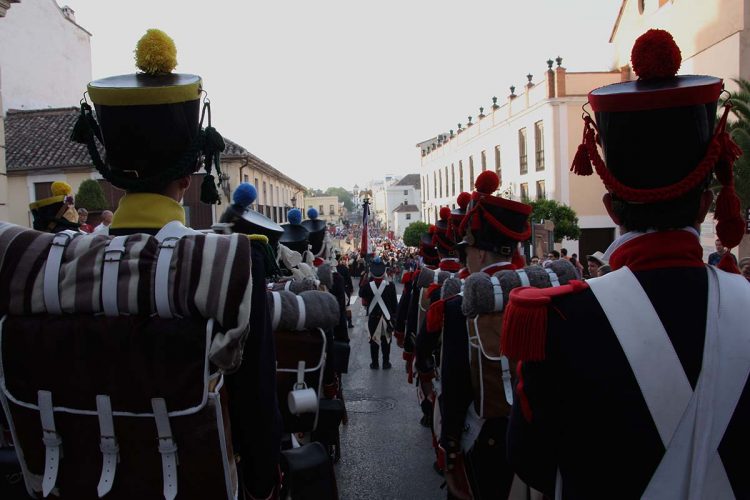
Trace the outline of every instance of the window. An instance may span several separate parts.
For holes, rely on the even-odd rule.
[[[528,193],[528,184],[526,183],[521,183],[520,186],[520,191],[521,201],[524,202],[528,201],[529,198]]]
[[[439,197],[442,198],[443,196],[443,181],[442,170],[440,170],[439,172],[438,170],[439,188]]]
[[[321,216],[324,215],[324,205],[320,204],[318,207],[318,212]]]
[[[544,180],[540,180],[536,182],[536,196],[538,200],[545,199],[546,197],[545,182]]]
[[[495,173],[497,174],[501,184],[502,184],[501,165],[501,160],[500,147],[501,146],[497,145],[494,147],[495,165]]]
[[[645,0],[638,0],[638,8],[639,14],[643,14],[645,7]]]
[[[474,174],[474,165],[473,156],[469,156],[469,184],[470,188],[473,188],[475,179]]]
[[[429,200],[430,198],[429,193],[430,195],[429,182],[429,176],[427,175],[426,174],[424,182],[426,198],[427,199]]]
[[[407,196],[408,194],[408,189],[406,189],[403,191],[403,195]]]
[[[329,204],[329,215],[335,215],[335,207],[332,203],[330,206]]]
[[[446,164],[444,171],[445,187],[445,197],[450,196],[448,180],[448,168]]]
[[[407,205],[408,203],[408,199],[406,199],[403,201],[403,205]]]
[[[412,214],[408,213],[405,215],[405,219],[407,220],[411,220],[411,215]]]
[[[459,191],[463,192],[464,190],[464,176],[463,165],[462,161],[459,161]]]
[[[456,196],[455,174],[455,167],[453,163],[451,166],[451,188],[452,196]]]
[[[519,155],[520,174],[525,174],[528,172],[527,157],[526,128],[521,128],[518,133]]]
[[[487,168],[486,151],[482,151],[481,154],[481,169],[483,173],[486,169]]]
[[[52,196],[51,189],[52,182],[34,182],[35,201],[41,200]]]
[[[267,191],[267,185],[265,181],[263,183],[263,202],[266,206],[268,204]]]
[[[245,174],[243,174],[243,182],[248,183],[249,183],[249,175]]]
[[[545,167],[544,150],[544,139],[543,122],[539,121],[534,124],[535,136],[535,159],[536,171],[543,171]]]
[[[436,198],[438,197],[437,192],[437,173],[435,172],[433,172],[433,190],[434,198]]]

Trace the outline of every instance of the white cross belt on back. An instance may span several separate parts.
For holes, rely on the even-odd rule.
[[[373,298],[369,305],[368,314],[371,314],[376,304],[379,306],[386,320],[390,321],[391,317],[390,313],[383,300],[382,295],[387,285],[386,281],[382,280],[379,286],[375,285],[374,281],[370,281],[369,285],[373,293]]]
[[[750,285],[740,276],[721,272],[712,267],[707,267],[708,279],[707,319],[702,369],[694,392],[691,387],[672,344],[648,297],[631,271],[626,267],[588,282],[606,315],[628,359],[666,451],[642,498],[664,500],[695,500],[711,498],[735,498],[730,483],[718,453],[718,449],[750,373],[750,336],[743,319],[750,300]],[[558,496],[562,485],[558,484]]]

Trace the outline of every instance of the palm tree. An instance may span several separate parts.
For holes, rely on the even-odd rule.
[[[732,105],[730,120],[727,125],[727,129],[733,139],[744,153],[735,163],[734,167],[735,187],[740,200],[743,215],[745,217],[750,206],[750,81],[743,79],[732,79],[738,85],[738,90],[731,92],[728,98],[722,100],[722,106],[726,100],[730,100]],[[750,256],[750,235],[745,234],[738,249],[740,257]],[[720,187],[715,179],[712,188],[716,195]],[[718,120],[724,109],[720,107]]]

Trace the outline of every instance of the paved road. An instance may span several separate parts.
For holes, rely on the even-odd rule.
[[[342,459],[336,468],[341,500],[370,499],[429,500],[445,498],[445,490],[440,489],[443,479],[433,471],[434,454],[431,445],[430,431],[418,425],[422,413],[417,405],[415,387],[407,385],[401,351],[393,342],[391,353],[392,370],[371,370],[366,328],[366,319],[359,301],[352,308],[354,328],[350,329],[351,349],[349,372],[344,378],[343,383],[350,424],[341,428]]]

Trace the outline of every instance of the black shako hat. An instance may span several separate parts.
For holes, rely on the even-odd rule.
[[[496,173],[488,170],[481,173],[475,181],[475,190],[472,194],[466,215],[460,226],[460,230],[464,232],[463,240],[457,245],[461,247],[471,246],[480,249],[487,250],[500,255],[510,257],[517,253],[518,243],[529,239],[531,235],[531,228],[528,220],[532,210],[530,205],[503,198],[492,194],[499,186],[499,178]]]
[[[419,252],[422,257],[425,264],[431,266],[436,266],[439,262],[439,257],[434,242],[434,234],[437,230],[436,226],[431,225],[427,233],[423,233],[420,237],[420,245]]]
[[[446,206],[439,209],[439,219],[435,225],[435,230],[433,234],[433,244],[437,251],[440,257],[454,257],[458,254],[455,249],[456,242],[453,237],[453,233],[449,231],[450,225],[451,210],[450,207]]]
[[[676,75],[681,63],[681,53],[670,33],[653,28],[637,39],[631,53],[632,67],[639,79],[594,89],[588,96],[596,121],[589,116],[584,116],[583,140],[577,151],[571,170],[578,175],[590,175],[596,170],[608,191],[616,198],[629,203],[644,204],[672,201],[706,188],[713,172],[722,187],[716,202],[717,236],[728,248],[738,245],[744,232],[744,221],[740,214],[740,203],[734,188],[733,163],[741,152],[726,131],[726,121],[732,104],[727,101],[721,120],[716,124],[717,104],[723,88],[723,80],[712,76]],[[606,163],[599,154],[597,144],[601,145]]]
[[[309,232],[309,241],[312,254],[316,257],[320,256],[324,249],[325,234],[327,229],[325,221],[318,218],[320,213],[314,208],[309,208],[307,212],[308,219],[302,221],[301,223]]]
[[[220,203],[216,180],[211,173],[212,166],[216,168],[216,174],[220,176],[220,155],[225,146],[222,136],[211,126],[210,102],[206,99],[201,114],[200,99],[203,91],[201,77],[196,75],[171,73],[177,64],[176,48],[172,39],[160,30],[151,29],[139,40],[136,50],[136,65],[143,73],[113,76],[93,81],[88,84],[88,94],[96,110],[96,119],[89,105],[82,100],[81,112],[71,136],[72,141],[86,144],[95,166],[103,177],[119,188],[133,192],[158,192],[170,182],[205,167],[206,175],[201,186],[201,200],[205,203]],[[101,159],[96,140],[103,144],[106,153],[105,160]],[[204,118],[207,118],[207,128],[203,128]]]
[[[283,233],[280,238],[279,243],[301,254],[308,250],[309,238],[309,231],[301,224],[302,212],[297,208],[292,208],[287,215],[289,222],[281,225]]]
[[[233,197],[233,204],[229,206],[220,218],[219,223],[232,223],[232,232],[251,235],[256,234],[264,235],[268,238],[270,247],[275,250],[281,236],[284,232],[283,228],[265,215],[251,209],[250,206],[255,200],[257,196],[257,190],[251,183],[242,183],[235,190]]]
[[[378,256],[373,259],[369,266],[369,274],[374,278],[384,278],[386,271],[386,267],[381,257]]]

